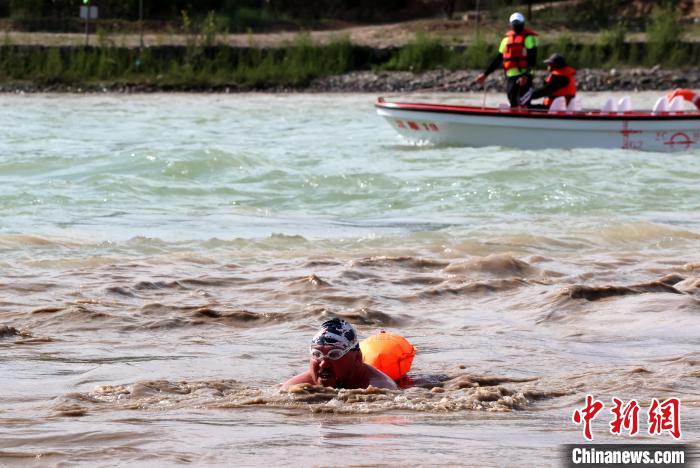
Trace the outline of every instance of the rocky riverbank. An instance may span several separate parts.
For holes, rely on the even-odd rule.
[[[307,90],[315,92],[411,92],[417,91],[434,92],[465,92],[482,90],[472,81],[481,71],[467,70],[454,71],[442,70],[435,70],[419,74],[408,72],[374,72],[364,71],[335,76],[324,77],[313,80]],[[648,69],[582,69],[577,72],[578,90],[583,91],[629,91],[666,90],[680,87],[685,88],[700,88],[700,70],[694,69],[685,71],[675,70],[665,70],[658,67]],[[503,91],[503,80],[501,73],[493,73],[486,82],[487,90],[496,92]],[[545,72],[538,72],[535,82],[537,87],[545,77]]]
[[[145,83],[103,82],[79,85],[58,83],[10,82],[0,83],[0,92],[9,93],[65,92],[72,93],[94,93],[105,92],[128,93],[179,92],[212,92],[216,93],[255,92],[293,92],[330,93],[334,92],[351,93],[355,92],[377,93],[422,92],[460,92],[479,91],[483,89],[472,82],[480,70],[464,70],[452,71],[439,69],[421,73],[381,71],[359,71],[316,78],[307,84],[295,87],[273,85],[250,88],[231,84],[214,86],[202,85],[189,85],[167,86]],[[668,90],[676,88],[700,88],[700,69],[668,70],[657,67],[650,68],[618,69],[582,69],[577,72],[578,89],[583,92]],[[498,92],[503,91],[503,78],[497,71],[487,79],[486,84],[487,91]],[[545,72],[538,72],[535,83],[539,85],[545,76]]]

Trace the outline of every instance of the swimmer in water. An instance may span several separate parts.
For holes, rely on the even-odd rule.
[[[351,389],[366,388],[370,386],[394,390],[398,388],[395,382],[385,374],[372,366],[363,362],[361,351],[357,340],[357,336],[352,326],[344,320],[334,318],[323,323],[319,331],[312,340],[310,352],[309,370],[290,379],[282,385],[282,389],[286,390],[292,385],[304,383],[329,387]]]

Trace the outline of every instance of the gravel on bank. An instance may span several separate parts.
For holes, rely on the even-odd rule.
[[[307,91],[322,92],[413,92],[417,91],[434,92],[466,92],[484,90],[473,81],[482,72],[478,70],[435,70],[419,74],[408,72],[374,72],[364,71],[335,76],[322,77],[312,81]],[[677,88],[700,88],[700,70],[695,69],[687,71],[675,70],[664,70],[657,66],[649,69],[638,68],[634,69],[582,69],[577,71],[577,83],[579,91],[630,91],[667,90]],[[501,92],[504,88],[504,81],[501,73],[495,72],[487,79],[485,86],[488,91]],[[537,72],[534,86],[542,85],[546,72]]]
[[[0,83],[0,92],[9,93],[63,92],[74,93],[97,93],[102,92],[125,93],[179,92],[220,93],[252,92],[278,92],[345,93],[458,92],[482,91],[482,87],[473,82],[481,70],[461,70],[453,71],[438,69],[422,73],[398,71],[359,71],[313,79],[307,85],[295,87],[276,85],[272,84],[253,88],[239,86],[235,84],[205,85],[167,85],[136,83],[114,83],[66,84],[62,83],[40,84],[29,82]],[[678,70],[666,70],[657,66],[652,68],[614,69],[582,69],[577,72],[578,89],[585,92],[670,90],[676,88],[700,88],[700,69]],[[502,92],[504,88],[502,73],[494,72],[485,83],[487,91]],[[546,72],[539,71],[535,80],[535,86],[540,86]]]

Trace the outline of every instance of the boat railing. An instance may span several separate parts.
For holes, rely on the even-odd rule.
[[[658,99],[652,110],[632,109],[630,96],[624,96],[618,100],[608,99],[599,107],[583,107],[580,100],[576,98],[562,109],[560,104],[552,109],[534,107],[530,108],[511,108],[508,103],[502,103],[495,107],[482,107],[458,104],[434,104],[416,102],[412,103],[400,102],[382,97],[377,97],[376,104],[381,107],[389,106],[399,109],[414,106],[413,110],[421,110],[432,111],[437,110],[468,114],[475,113],[486,115],[494,113],[503,114],[511,116],[548,116],[552,118],[567,117],[605,117],[618,118],[628,116],[632,118],[660,116],[658,117],[682,117],[689,116],[696,117],[700,115],[700,111],[695,109],[690,110],[682,107],[686,104],[681,100],[676,100],[672,106],[665,97]]]

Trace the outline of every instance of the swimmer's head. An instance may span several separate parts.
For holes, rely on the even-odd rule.
[[[335,318],[322,323],[319,332],[313,337],[310,350],[310,371],[314,381],[318,384],[329,387],[343,387],[348,378],[362,365],[362,358],[356,334],[352,326],[344,320]]]
[[[356,333],[351,325],[347,321],[337,318],[333,318],[322,323],[318,333],[312,338],[312,346],[320,346],[327,345],[344,350],[351,348],[359,347]]]

